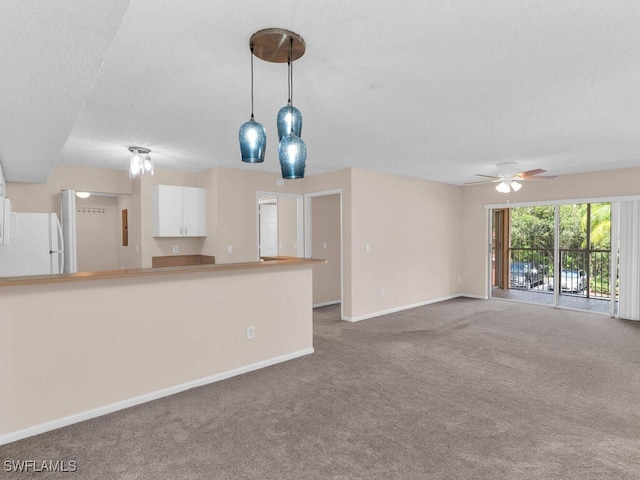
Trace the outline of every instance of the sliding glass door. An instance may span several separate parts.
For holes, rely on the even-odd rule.
[[[577,204],[524,206],[492,211],[492,296],[529,302],[607,313],[611,313],[611,301],[617,302],[617,279],[614,267],[618,258],[612,258],[611,221],[611,204],[607,202]],[[502,256],[499,247],[500,238],[506,238],[506,247]],[[507,228],[506,234],[501,237],[500,228]]]

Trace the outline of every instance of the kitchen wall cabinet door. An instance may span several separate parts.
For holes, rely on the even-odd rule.
[[[197,237],[206,236],[206,190],[201,188],[166,185],[156,185],[154,189],[154,237]]]
[[[184,232],[184,236],[193,237],[199,237],[206,236],[206,211],[205,207],[206,199],[206,192],[204,188],[182,187],[182,209]]]

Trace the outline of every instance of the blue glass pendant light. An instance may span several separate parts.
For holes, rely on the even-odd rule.
[[[302,116],[299,110],[291,105],[291,101],[289,100],[288,104],[280,109],[277,116],[277,129],[280,142],[284,137],[289,135],[293,131],[296,136],[300,137],[302,128]]]
[[[291,100],[292,91],[291,82],[292,78],[291,73],[292,72],[290,55],[287,62],[288,64],[288,92],[289,98],[286,106],[282,107],[277,114],[277,126],[279,141],[288,136],[293,132],[297,137],[301,137],[302,123],[302,113],[295,107],[293,107]],[[292,45],[293,39],[291,37],[290,41],[291,47]]]
[[[251,53],[251,116],[249,121],[242,124],[239,131],[239,141],[242,161],[248,163],[261,163],[264,161],[266,146],[266,133],[263,125],[255,121],[253,109],[254,108],[253,83],[253,46],[250,47]]]
[[[301,36],[289,30],[278,28],[266,28],[251,35],[250,44],[252,55],[269,62],[280,63],[288,62],[288,84],[289,102],[278,112],[277,125],[279,140],[279,157],[283,178],[288,179],[303,178],[307,154],[305,145],[301,138],[302,116],[299,110],[292,105],[292,86],[293,80],[291,63],[304,55],[306,47],[305,43]],[[247,125],[247,131],[255,132],[250,134],[254,138],[263,141],[262,148],[266,145],[266,136],[261,125],[253,120],[253,63],[252,65],[252,115],[251,120],[243,125],[240,132],[240,142],[243,155],[243,161],[250,161],[245,159],[243,147],[243,128]],[[255,151],[246,158],[254,158],[258,156]],[[249,149],[249,134],[245,143]],[[255,125],[260,125],[260,129],[254,129]]]
[[[288,82],[289,96],[288,105],[282,108],[278,114],[278,130],[280,136],[281,128],[288,127],[288,131],[284,130],[287,136],[281,136],[279,146],[279,158],[283,179],[297,179],[304,178],[304,172],[306,165],[306,160],[307,152],[305,143],[300,137],[302,122],[301,112],[292,105],[293,80],[292,67],[292,62],[293,38],[290,37],[290,53],[288,61]],[[286,111],[282,115],[283,120],[281,125],[281,112]]]
[[[239,131],[239,140],[241,152],[241,158],[243,162],[250,163],[261,163],[264,161],[266,145],[266,133],[264,127],[259,123],[255,121],[253,115],[252,115],[250,120],[242,124]]]
[[[280,141],[279,148],[279,159],[281,167],[282,177],[285,179],[297,179],[304,178],[304,173],[306,165],[306,155],[307,157],[306,145],[302,139],[292,132]]]

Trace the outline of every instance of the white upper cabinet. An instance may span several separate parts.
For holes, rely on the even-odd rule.
[[[184,236],[201,237],[206,236],[206,190],[202,188],[188,187],[183,187],[182,192],[183,212]]]
[[[153,194],[154,204],[154,237],[201,237],[206,236],[206,190],[202,188],[174,186],[168,185],[156,185]]]

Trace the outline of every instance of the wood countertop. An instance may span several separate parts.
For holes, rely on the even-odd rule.
[[[278,267],[325,264],[327,260],[308,258],[286,257],[263,257],[262,261],[221,264],[207,264],[171,267],[129,269],[61,274],[9,277],[0,277],[0,287],[38,285],[112,279],[125,279],[135,277],[139,277],[198,273],[261,269]]]

